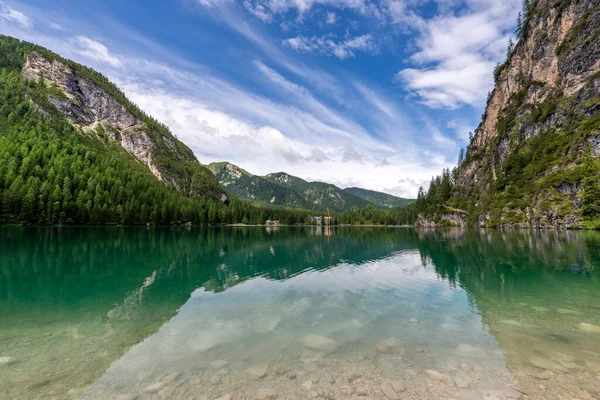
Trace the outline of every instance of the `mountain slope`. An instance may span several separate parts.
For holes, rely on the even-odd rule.
[[[256,202],[260,204],[270,204],[324,212],[328,210],[332,212],[340,212],[356,210],[370,204],[366,201],[333,185],[320,182],[308,182],[302,179],[282,172],[269,174],[264,177],[253,175],[230,163],[221,162],[209,164],[209,169],[215,174],[222,185],[233,194]]]
[[[262,204],[276,205],[306,209],[310,209],[306,200],[295,191],[273,182],[267,180],[262,177],[253,175],[238,167],[232,164],[224,162],[211,163],[208,167],[215,175],[221,184],[234,195]]]
[[[292,189],[300,193],[312,209],[325,211],[326,210],[337,212],[351,211],[364,207],[369,204],[367,201],[343,190],[334,185],[321,182],[308,182],[302,179],[283,172],[267,174],[264,178],[270,181]]]
[[[483,226],[550,227],[594,226],[600,218],[600,167],[598,159],[600,152],[600,10],[597,0],[536,0],[525,7],[520,39],[509,53],[506,63],[497,67],[495,72],[496,84],[489,97],[485,113],[464,158],[456,170],[456,182],[448,206],[460,210],[467,224]]]
[[[104,77],[92,70],[62,58],[38,46],[0,35],[0,191],[0,223],[75,224],[135,224],[150,223],[167,224],[185,221],[196,223],[218,222],[224,214],[225,193],[212,173],[197,162],[191,151],[169,133],[166,128],[144,114],[127,100],[121,92]]]
[[[399,207],[403,207],[414,202],[414,200],[410,199],[402,198],[385,193],[355,187],[345,188],[344,191],[348,192],[365,200],[381,209],[390,209]]]
[[[149,117],[127,100],[117,88],[100,75],[78,64],[62,59],[58,56],[36,46],[31,46],[31,50],[27,52],[22,68],[22,75],[25,79],[44,83],[46,93],[42,93],[33,100],[44,113],[49,114],[58,112],[83,131],[96,136],[102,140],[108,139],[115,141],[142,163],[162,182],[173,185],[187,195],[195,195],[220,198],[222,194],[218,184],[207,169],[199,164],[191,150],[173,136],[167,128]]]

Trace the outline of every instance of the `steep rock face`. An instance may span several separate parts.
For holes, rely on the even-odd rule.
[[[133,115],[124,105],[120,104],[108,93],[87,78],[77,75],[71,67],[58,60],[50,61],[40,54],[33,52],[28,55],[21,74],[26,78],[37,81],[42,80],[47,84],[56,86],[64,92],[65,97],[49,96],[50,102],[61,112],[84,129],[94,129],[101,125],[108,129],[107,134],[114,140],[118,140],[124,148],[140,161],[148,166],[152,173],[160,180],[165,180],[153,160],[153,151],[156,147],[145,130],[144,122]]]
[[[51,53],[33,51],[28,53],[21,69],[21,73],[24,78],[45,83],[47,105],[35,104],[36,109],[47,115],[53,107],[60,113],[67,117],[72,124],[98,139],[116,141],[140,162],[146,165],[154,176],[165,184],[171,184],[177,189],[189,196],[200,196],[227,201],[227,197],[212,173],[198,162],[191,150],[173,136],[168,129],[149,117],[128,101],[122,93],[103,76]]]
[[[600,126],[598,117],[600,109],[600,7],[597,0],[538,0],[532,2],[524,32],[505,64],[495,70],[496,84],[488,99],[486,110],[462,165],[459,165],[453,206],[470,210],[472,225],[489,226],[546,227],[552,226],[575,227],[582,219],[581,210],[583,191],[580,181],[584,178],[583,153],[589,143],[593,155],[600,156]]]
[[[449,227],[465,227],[467,224],[464,218],[459,213],[453,212],[452,213],[442,214],[437,216],[436,220],[427,217],[420,213],[417,215],[417,219],[414,226],[425,227],[447,226]]]

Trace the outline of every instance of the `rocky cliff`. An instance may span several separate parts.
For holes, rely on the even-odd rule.
[[[140,162],[146,165],[155,177],[166,184],[171,184],[187,194],[220,198],[226,201],[226,196],[210,172],[199,164],[191,151],[174,137],[170,133],[166,128],[145,115],[130,103],[124,104],[125,96],[107,81],[94,82],[94,74],[85,74],[88,70],[82,67],[77,71],[74,64],[58,58],[48,57],[35,51],[28,54],[22,68],[22,76],[27,79],[44,83],[48,89],[46,96],[48,103],[36,105],[45,113],[50,113],[49,105],[68,118],[70,122],[86,133],[95,135],[101,140],[106,138],[117,142]],[[119,102],[115,97],[115,93],[121,98]]]
[[[469,224],[483,226],[544,227],[578,227],[584,220],[597,218],[586,211],[586,202],[594,202],[585,186],[597,187],[599,178],[585,180],[597,172],[597,157],[600,153],[600,3],[596,0],[536,0],[526,7],[520,38],[504,64],[498,66],[495,72],[496,86],[489,95],[485,113],[462,162],[458,167],[453,197],[448,204],[467,211]]]

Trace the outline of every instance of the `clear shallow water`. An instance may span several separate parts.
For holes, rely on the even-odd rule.
[[[458,399],[501,398],[600,398],[600,283],[597,268],[600,263],[600,234],[592,232],[519,232],[366,228],[325,230],[312,228],[146,229],[28,229],[0,228],[0,397],[10,399],[65,398],[100,399],[221,398],[242,399],[265,398],[293,399],[318,398],[454,398]]]

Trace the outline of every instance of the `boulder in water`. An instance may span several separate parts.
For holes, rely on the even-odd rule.
[[[303,345],[311,349],[320,351],[329,352],[334,352],[337,348],[337,342],[331,339],[324,336],[316,335],[306,335],[301,341]]]

